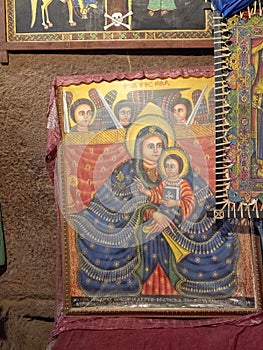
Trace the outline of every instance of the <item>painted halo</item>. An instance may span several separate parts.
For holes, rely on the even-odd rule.
[[[181,160],[182,164],[183,164],[181,172],[179,173],[179,177],[182,178],[188,173],[190,166],[189,158],[187,154],[181,149],[177,147],[171,147],[171,148],[164,150],[161,155],[159,159],[159,167],[162,174],[166,176],[166,174],[164,166],[164,161],[166,157],[170,155],[174,155]]]
[[[125,142],[127,151],[132,158],[134,158],[134,154],[135,142],[138,134],[143,128],[151,126],[154,128],[154,126],[158,126],[160,128],[167,134],[168,140],[168,147],[170,147],[174,146],[175,142],[175,134],[172,127],[171,126],[164,118],[158,115],[151,115],[153,114],[149,115],[142,116],[137,119],[131,124],[127,130],[125,137]]]

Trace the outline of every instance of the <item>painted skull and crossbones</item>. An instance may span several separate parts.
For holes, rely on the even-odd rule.
[[[123,26],[130,30],[130,25],[122,22],[127,17],[133,14],[133,13],[134,12],[130,11],[124,15],[123,16],[121,12],[115,12],[111,15],[110,15],[106,13],[104,15],[105,18],[108,18],[112,20],[112,22],[107,25],[104,26],[104,30],[106,30],[113,26],[120,27],[118,26]]]

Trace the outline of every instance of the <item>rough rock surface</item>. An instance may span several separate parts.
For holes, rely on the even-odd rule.
[[[0,65],[0,201],[2,208],[7,255],[7,269],[0,277],[0,348],[4,350],[45,350],[49,341],[49,334],[53,326],[55,285],[55,263],[56,217],[52,185],[46,170],[44,157],[47,134],[46,125],[46,116],[52,79],[57,75],[87,74],[143,70],[153,70],[189,66],[213,65],[213,50],[177,50],[131,51],[58,52],[10,53],[8,65]]]

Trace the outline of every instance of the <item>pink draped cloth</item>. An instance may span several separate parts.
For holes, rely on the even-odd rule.
[[[139,349],[164,350],[198,350],[202,349],[209,350],[246,350],[261,349],[263,342],[263,312],[242,316],[194,319],[190,319],[133,317],[123,316],[94,316],[80,315],[69,316],[64,313],[63,307],[64,295],[63,297],[61,237],[59,223],[59,206],[57,206],[58,222],[56,276],[56,305],[55,324],[49,338],[53,345],[51,350],[83,350],[87,349],[94,350],[114,350],[118,349],[133,350]],[[61,138],[57,114],[57,109],[55,97],[55,92],[58,87],[64,85],[104,81],[111,81],[115,79],[131,79],[146,78],[153,79],[157,77],[167,76],[168,72],[141,72],[132,73],[120,73],[104,75],[96,75],[61,77],[56,77],[53,82],[48,113],[48,137],[46,149],[46,159],[47,169],[53,182],[57,148]],[[201,70],[195,69],[191,72],[191,76],[212,76],[211,67]],[[184,69],[169,70],[169,77],[179,77]]]

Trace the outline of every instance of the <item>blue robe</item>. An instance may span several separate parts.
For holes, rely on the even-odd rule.
[[[224,17],[229,16],[231,16],[245,9],[246,7],[254,2],[253,0],[213,0],[212,2],[216,9],[222,13]]]
[[[144,220],[145,210],[150,209],[159,210],[159,205],[150,202],[148,198],[139,192],[133,179],[138,176],[147,188],[155,187],[162,180],[159,178],[155,181],[148,179],[142,168],[142,162],[132,159],[115,169],[104,185],[100,188],[86,209],[70,215],[68,219],[77,233],[77,244],[79,255],[79,261],[78,278],[80,287],[87,296],[104,296],[111,297],[140,295],[143,285],[159,263],[172,284],[180,294],[187,296],[202,297],[220,297],[229,296],[236,288],[235,268],[238,255],[238,239],[231,222],[227,221],[223,226],[218,229],[213,218],[207,216],[207,210],[213,208],[215,203],[213,194],[205,182],[193,172],[189,173],[186,179],[193,189],[196,197],[197,204],[192,216],[180,224],[180,214],[172,219],[178,228],[172,230],[167,228],[162,232],[146,235],[150,222]],[[171,241],[174,242],[186,252],[183,258],[178,259],[171,247]]]

